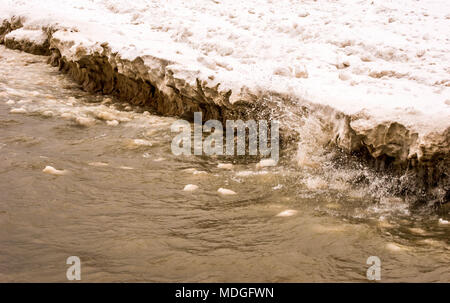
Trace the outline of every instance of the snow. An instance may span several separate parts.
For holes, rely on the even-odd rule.
[[[16,40],[24,40],[35,43],[35,44],[42,45],[45,41],[47,38],[47,36],[43,31],[39,30],[32,30],[21,28],[20,28],[6,35],[6,39],[14,38]]]
[[[234,1],[230,0],[166,1],[137,0],[130,2],[115,0],[56,0],[38,1],[0,0],[0,19],[21,16],[25,17],[24,29],[9,34],[38,39],[35,29],[50,26],[60,29],[53,36],[69,46],[63,54],[69,58],[75,54],[80,45],[89,53],[101,49],[100,44],[107,42],[110,48],[125,58],[131,59],[145,55],[147,65],[158,64],[173,71],[174,75],[194,85],[197,78],[214,86],[219,83],[222,90],[232,89],[231,102],[235,102],[241,98],[240,92],[247,89],[253,92],[276,92],[290,95],[307,102],[330,106],[347,114],[365,116],[353,123],[360,128],[375,122],[396,121],[421,132],[441,131],[449,126],[450,108],[450,13],[450,0],[415,1],[411,0],[323,0],[319,1],[273,0]]]

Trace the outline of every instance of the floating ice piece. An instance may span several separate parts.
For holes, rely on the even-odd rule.
[[[132,120],[129,118],[123,117],[119,117],[117,120],[121,122],[129,122]]]
[[[67,174],[67,171],[65,170],[58,170],[51,166],[46,166],[43,170],[44,173],[46,173],[54,175],[63,175]]]
[[[197,185],[189,184],[185,186],[183,190],[186,191],[192,192],[193,191],[197,190],[199,187]]]
[[[226,169],[230,170],[233,169],[233,164],[229,163],[219,163],[217,167],[221,169]]]
[[[146,146],[152,146],[152,143],[150,141],[142,139],[134,139],[133,142],[135,145]]]
[[[295,210],[287,209],[289,210],[285,210],[277,214],[276,217],[287,217],[296,215],[299,212]]]
[[[104,167],[109,165],[108,163],[102,162],[92,162],[88,163],[88,165],[98,167]]]
[[[133,167],[125,166],[121,166],[118,168],[125,170],[133,170],[134,168]]]
[[[75,120],[76,123],[83,126],[91,126],[95,124],[95,119],[83,117],[77,117]]]
[[[116,120],[113,120],[109,121],[110,120],[106,121],[106,124],[109,126],[116,126],[120,123]]]
[[[117,119],[116,115],[113,114],[109,112],[105,111],[100,111],[95,113],[96,117],[102,120],[108,121],[115,120]]]
[[[51,117],[55,114],[51,111],[47,110],[47,111],[42,112],[42,115],[46,117]]]
[[[282,188],[284,186],[282,184],[278,184],[278,185],[273,187],[272,189],[274,190],[278,190]]]
[[[228,189],[223,188],[219,188],[218,191],[220,194],[225,195],[236,195],[236,192],[233,191]]]
[[[277,164],[277,162],[275,160],[271,159],[262,159],[256,166],[257,168],[268,167],[276,166]]]
[[[445,225],[450,224],[450,222],[447,220],[445,220],[441,218],[439,218],[439,224]]]
[[[9,100],[5,103],[8,105],[14,105],[15,103],[15,101],[13,100]]]
[[[386,246],[387,249],[394,252],[397,252],[406,250],[405,248],[397,244],[393,243],[387,243]]]
[[[14,108],[10,110],[10,113],[15,114],[22,114],[27,113],[27,110],[26,109],[21,107],[22,108]]]

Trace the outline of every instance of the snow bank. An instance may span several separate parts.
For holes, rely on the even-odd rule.
[[[156,100],[158,109],[166,114],[176,114],[201,109],[209,113],[211,117],[241,102],[254,102],[272,94],[292,97],[298,104],[332,109],[331,119],[336,119],[333,135],[338,144],[351,150],[366,146],[373,158],[385,155],[403,162],[415,157],[431,159],[438,154],[448,160],[450,115],[450,2],[446,0],[413,1],[361,0],[322,1],[270,0],[227,1],[223,0],[181,1],[172,0],[164,1],[137,0],[130,2],[115,0],[62,0],[34,1],[0,0],[0,19],[11,20],[12,16],[21,17],[22,29],[11,32],[5,39],[13,37],[28,40],[39,40],[36,30],[43,29],[51,38],[51,47],[57,48],[71,70],[75,64],[80,70],[75,73],[75,78],[86,79],[81,66],[100,64],[101,57],[85,62],[87,56],[104,56],[118,73],[138,79],[127,86],[154,95],[154,89],[176,104],[177,110],[166,108]],[[90,90],[108,93],[114,89],[108,84],[100,88],[86,80],[84,87]],[[135,100],[149,97],[144,94],[140,96],[123,96]],[[103,82],[110,83],[110,75]]]
[[[47,38],[46,34],[40,30],[27,30],[23,28],[22,28],[15,30],[10,33],[9,33],[4,37],[7,39],[25,40],[34,43],[40,44],[44,44]]]
[[[450,113],[450,66],[450,33],[448,29],[450,21],[450,1],[440,0],[423,2],[410,0],[392,1],[227,1],[158,1],[138,0],[128,4],[118,0],[74,1],[21,1],[1,0],[2,11],[0,17],[22,16],[26,18],[25,27],[57,26],[69,30],[57,32],[56,38],[72,41],[94,51],[97,43],[107,42],[113,51],[130,60],[140,56],[153,56],[170,62],[169,66],[177,76],[194,85],[197,78],[213,86],[218,83],[223,90],[232,89],[231,104],[242,97],[241,90],[244,86],[254,92],[261,90],[273,91],[295,95],[307,101],[329,105],[348,114],[364,113],[379,120],[393,120],[418,130],[439,130],[447,127]],[[67,57],[74,53],[68,50]]]

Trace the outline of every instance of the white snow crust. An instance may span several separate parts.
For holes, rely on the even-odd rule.
[[[172,70],[175,76],[195,85],[196,78],[214,85],[220,83],[220,89],[232,90],[231,103],[240,99],[238,92],[245,90],[257,92],[271,91],[289,95],[307,102],[330,106],[347,114],[361,117],[352,123],[359,127],[393,120],[421,133],[441,131],[450,126],[450,0],[417,1],[413,0],[321,0],[317,1],[271,0],[256,0],[236,1],[228,0],[166,1],[136,0],[132,1],[110,0],[52,0],[40,1],[0,0],[0,20],[18,16],[24,17],[24,27],[9,34],[33,41],[41,39],[35,30],[51,26],[59,30],[52,37],[72,44],[62,55],[69,58],[76,53],[75,49],[80,45],[92,52],[100,49],[100,44],[107,42],[110,48],[124,58],[134,59],[139,56],[157,59],[167,64],[166,69]],[[147,64],[155,64],[156,60],[148,60]]]

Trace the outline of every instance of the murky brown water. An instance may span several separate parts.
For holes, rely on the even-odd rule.
[[[45,63],[45,58],[8,50],[1,47],[0,52],[0,281],[66,281],[66,258],[77,255],[81,260],[82,281],[147,281],[268,282],[366,281],[367,257],[378,256],[381,260],[381,281],[450,281],[450,225],[441,223],[450,219],[448,212],[435,214],[411,211],[402,200],[390,197],[372,198],[373,188],[358,187],[349,183],[351,171],[328,170],[319,172],[293,166],[285,158],[277,168],[256,169],[255,163],[237,164],[230,170],[216,168],[220,159],[201,157],[174,157],[170,151],[170,143],[174,135],[169,130],[174,119],[144,114],[140,108],[129,108],[104,96],[92,96],[78,89],[72,82]],[[63,175],[46,174],[42,171],[48,165],[67,172]],[[234,190],[238,195],[222,196],[216,192],[220,187]],[[186,184],[195,184],[200,188],[193,192],[182,191]],[[285,210],[298,211],[291,216],[280,217],[276,215]]]

